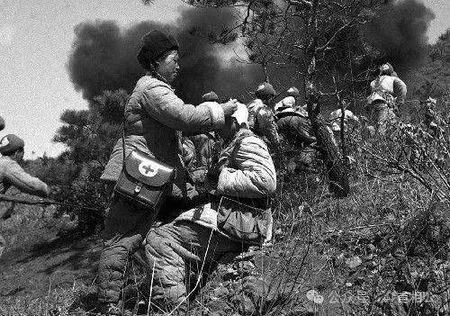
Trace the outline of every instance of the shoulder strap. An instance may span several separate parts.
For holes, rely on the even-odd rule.
[[[237,154],[240,148],[242,141],[246,138],[254,136],[256,137],[256,136],[252,131],[248,130],[244,131],[236,138],[234,142],[234,146],[232,152],[230,156],[230,160],[233,162],[237,161],[236,160]]]
[[[126,115],[126,108],[131,96],[129,96],[126,101],[124,105],[122,123],[122,151],[123,149],[122,158],[123,158],[122,163],[122,169],[126,168],[125,167],[125,161],[126,157],[125,148],[125,133]]]

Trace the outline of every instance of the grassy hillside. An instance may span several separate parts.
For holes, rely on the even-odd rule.
[[[209,281],[196,297],[191,306],[191,315],[447,315],[450,311],[450,266],[449,253],[450,221],[446,179],[446,164],[430,172],[430,163],[435,161],[416,152],[423,145],[419,136],[412,138],[417,142],[399,142],[395,139],[410,130],[397,126],[391,130],[390,137],[363,140],[356,133],[348,145],[356,162],[352,164],[352,194],[345,199],[336,199],[328,194],[326,179],[321,173],[313,174],[300,171],[294,174],[280,173],[279,193],[274,204],[275,226],[274,243],[261,250],[254,249],[229,263],[220,265],[218,271],[209,276]],[[100,244],[98,237],[80,237],[63,233],[74,224],[68,216],[53,218],[54,209],[20,206],[12,218],[0,223],[2,234],[8,242],[8,247],[0,260],[1,274],[0,290],[2,315],[89,315],[95,308],[95,274]],[[402,160],[395,154],[399,148],[415,154]],[[440,144],[429,140],[427,153]],[[429,190],[428,186],[440,186],[440,190]],[[396,156],[398,165],[391,161],[391,155]],[[131,280],[131,290],[137,281]]]

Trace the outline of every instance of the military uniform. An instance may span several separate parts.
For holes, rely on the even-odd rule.
[[[182,157],[183,150],[180,131],[189,133],[204,132],[221,127],[224,123],[224,113],[221,106],[217,103],[210,102],[210,104],[196,107],[185,103],[175,95],[174,91],[169,84],[149,74],[139,80],[126,106],[125,113],[125,151],[127,156],[134,149],[140,150],[177,169],[177,174],[169,200],[173,202],[170,206],[167,202],[162,208],[161,213],[176,212],[175,206],[179,207],[183,203],[192,203],[198,195],[192,184],[188,182],[188,177]],[[122,286],[124,281],[123,277],[130,254],[136,251],[140,246],[151,223],[155,219],[148,215],[148,211],[119,198],[114,198],[111,202],[106,220],[104,233],[105,247],[101,255],[99,265],[99,301],[105,303],[115,303],[119,301]],[[121,138],[115,146],[101,178],[111,183],[116,183],[122,168],[123,151]]]
[[[404,102],[407,92],[406,84],[394,74],[392,66],[387,64],[382,66],[381,73],[376,79],[371,82],[371,94],[368,98],[368,105],[369,117],[372,125],[376,126],[377,131],[382,134],[384,133],[388,124],[396,119],[396,114],[398,110],[398,105]],[[384,66],[388,67],[390,69],[383,70]]]
[[[0,193],[4,195],[11,186],[14,186],[21,191],[26,193],[44,197],[48,196],[50,191],[47,185],[37,178],[30,175],[26,172],[23,169],[17,162],[8,156],[5,155],[17,149],[16,147],[15,141],[19,141],[19,145],[18,148],[23,148],[23,141],[14,135],[6,135],[0,144],[0,153],[6,154],[0,157]],[[6,243],[3,237],[0,234],[0,257],[4,250]],[[3,210],[0,214],[0,219],[4,214]]]
[[[256,134],[266,138],[268,141],[270,146],[274,149],[277,154],[279,153],[281,149],[280,138],[278,133],[278,129],[274,112],[270,109],[268,105],[264,104],[261,99],[256,99],[248,105],[249,115],[249,123],[250,127]]]
[[[341,131],[341,126],[342,110],[338,109],[331,112],[328,117],[328,122],[332,130],[332,131],[336,133]],[[353,114],[354,113],[349,110],[345,110],[344,113],[344,130],[346,130],[349,124],[350,123],[355,124],[359,123],[359,120],[357,116]]]
[[[3,195],[11,186],[14,186],[21,191],[26,193],[35,195],[45,197],[49,194],[49,189],[47,185],[43,182],[37,178],[30,175],[26,172],[23,169],[18,163],[7,156],[0,156],[0,191]]]
[[[183,306],[187,301],[189,292],[193,289],[195,282],[190,282],[192,274],[209,273],[217,264],[223,255],[230,254],[237,254],[247,247],[243,241],[232,238],[225,232],[218,227],[217,220],[218,202],[213,202],[182,213],[173,222],[151,230],[147,236],[145,249],[149,264],[153,269],[152,274],[154,278],[152,296],[152,303],[159,305],[163,310],[172,309],[178,306]],[[264,142],[247,129],[241,129],[223,151],[219,159],[220,163],[225,166],[220,172],[216,189],[216,196],[225,196],[257,201],[266,199],[276,191],[276,172],[270,155]],[[266,240],[270,240],[272,233],[272,220],[270,208],[268,208],[265,236]]]

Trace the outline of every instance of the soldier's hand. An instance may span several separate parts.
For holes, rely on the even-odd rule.
[[[237,109],[237,101],[234,99],[230,99],[228,102],[224,103],[221,104],[225,116],[231,116]]]
[[[49,194],[46,196],[50,198],[54,198],[58,199],[62,191],[60,187],[56,185],[50,185],[49,188]]]
[[[228,161],[227,159],[223,159],[221,160],[220,160],[209,169],[207,175],[208,179],[215,181],[218,181],[219,176],[223,168],[227,166],[228,165]]]

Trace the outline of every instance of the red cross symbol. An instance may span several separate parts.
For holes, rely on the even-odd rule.
[[[146,162],[142,162],[139,166],[139,172],[143,175],[147,177],[152,177],[156,175],[158,170],[158,169],[154,167],[151,163]]]
[[[153,173],[155,170],[149,165],[145,165],[146,166],[143,166],[144,171],[145,169],[145,175],[147,175]]]

